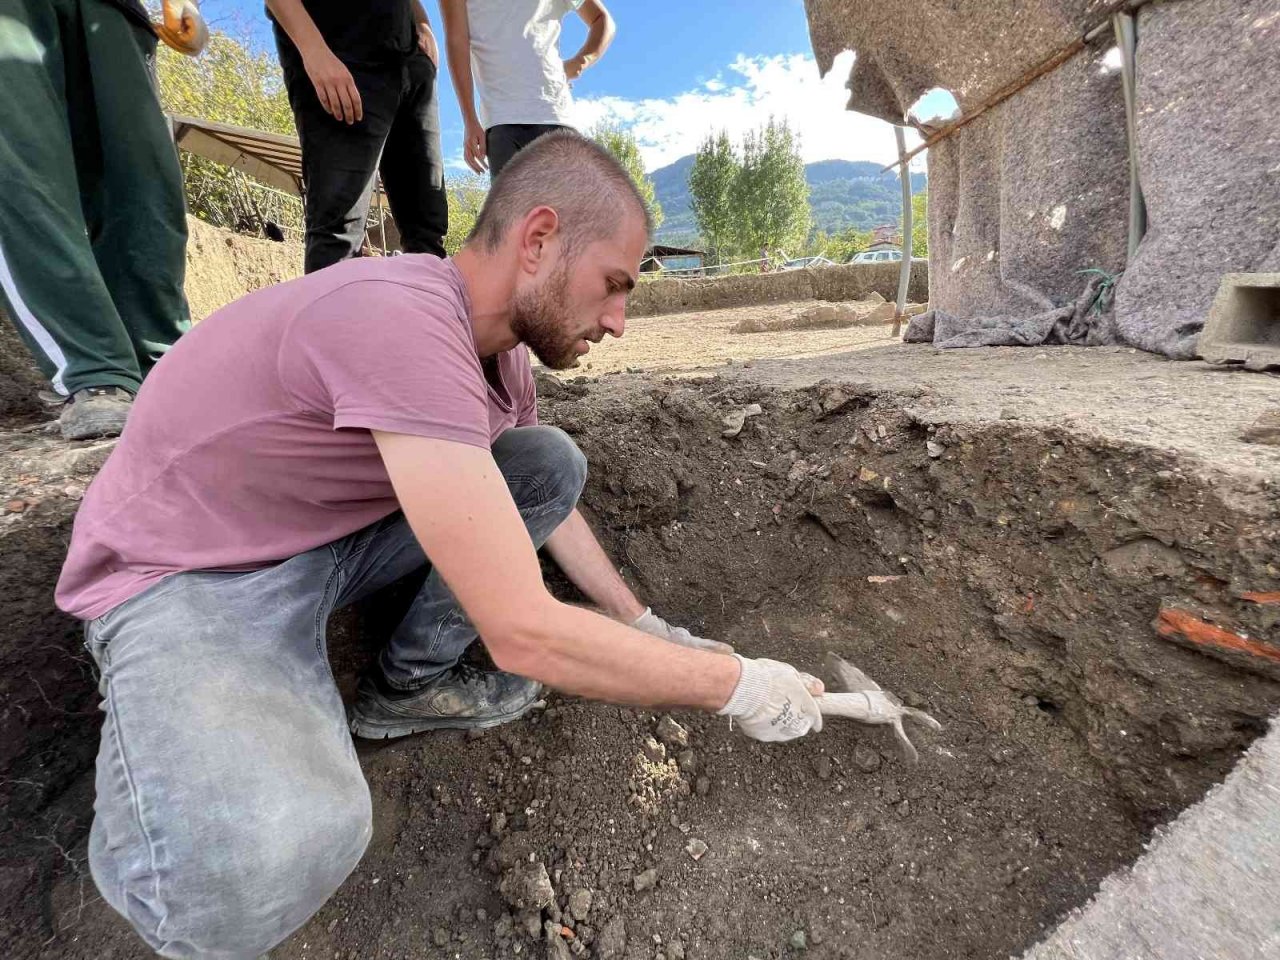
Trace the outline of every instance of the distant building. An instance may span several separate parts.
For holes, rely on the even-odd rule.
[[[642,272],[675,271],[687,271],[691,274],[704,268],[705,252],[693,249],[656,244],[648,249],[641,267]]]
[[[890,249],[899,249],[901,245],[901,235],[898,227],[890,225],[882,225],[872,229],[872,241],[868,247],[867,251],[874,251]]]

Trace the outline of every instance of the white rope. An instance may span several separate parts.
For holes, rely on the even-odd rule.
[[[661,269],[661,261],[655,257],[648,257],[642,263],[642,269],[645,264],[654,263],[659,265],[660,270],[651,273],[656,273],[661,276],[670,276],[687,273],[704,273],[708,271],[719,271],[734,267],[767,263],[773,260],[762,258],[732,262],[727,264],[709,264],[701,267],[670,269]]]

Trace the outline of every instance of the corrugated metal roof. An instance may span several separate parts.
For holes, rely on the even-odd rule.
[[[180,115],[171,115],[175,143],[182,149],[242,171],[271,186],[297,196],[302,197],[302,173],[300,144],[296,137],[272,133]]]
[[[169,115],[175,142],[181,149],[242,171],[268,185],[298,197],[303,195],[302,159],[298,137],[273,133],[181,115]],[[375,175],[375,196],[383,190],[380,176]]]

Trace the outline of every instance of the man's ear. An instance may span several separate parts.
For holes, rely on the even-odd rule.
[[[536,274],[544,263],[548,252],[548,245],[553,239],[558,237],[558,215],[553,208],[545,205],[533,208],[522,220],[519,235],[519,255],[521,268],[531,274]]]

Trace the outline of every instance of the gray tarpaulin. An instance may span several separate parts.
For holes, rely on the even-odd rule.
[[[1165,0],[1139,10],[1137,64],[1139,158],[1150,227],[1131,265],[1126,263],[1129,176],[1120,72],[1103,60],[1114,39],[1106,32],[1090,47],[929,150],[931,304],[953,335],[978,344],[1006,327],[1011,342],[1022,342],[1033,330],[1061,331],[1061,324],[1045,318],[1074,308],[1087,269],[1123,274],[1116,291],[1114,319],[1091,327],[1086,342],[1105,342],[1108,337],[1174,357],[1189,357],[1223,272],[1280,269],[1280,0]],[[897,123],[920,96],[934,86],[952,90],[963,112],[1076,39],[1112,6],[1093,0],[806,0],[813,49],[824,73],[846,48],[858,54],[850,78],[850,108]]]

